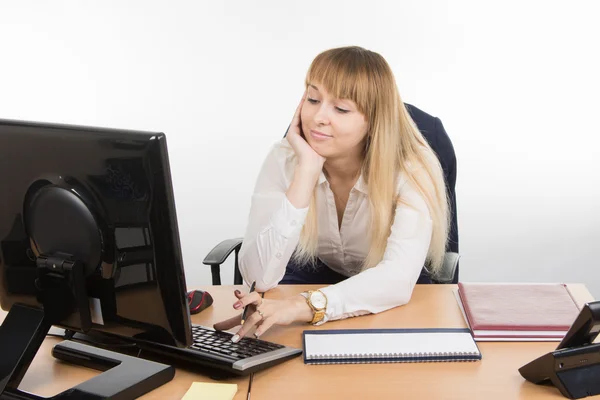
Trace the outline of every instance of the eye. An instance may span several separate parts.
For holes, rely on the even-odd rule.
[[[309,97],[307,97],[307,101],[312,104],[317,104],[319,101],[315,99],[313,99]]]
[[[346,110],[339,107],[335,107],[337,111],[344,114],[349,112],[349,110]]]

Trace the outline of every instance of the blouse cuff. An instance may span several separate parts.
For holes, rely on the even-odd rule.
[[[308,207],[300,209],[294,207],[285,195],[279,208],[271,217],[271,222],[275,230],[281,235],[286,238],[290,238],[299,234],[304,224],[308,211]]]
[[[324,293],[327,299],[326,316],[323,322],[327,321],[339,319],[344,313],[343,307],[343,303],[340,296],[339,289],[332,285],[320,289],[320,291]]]

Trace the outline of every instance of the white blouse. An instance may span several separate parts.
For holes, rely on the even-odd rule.
[[[407,303],[425,262],[432,234],[432,222],[427,205],[416,189],[402,177],[398,182],[398,193],[406,204],[401,204],[396,207],[395,217],[382,261],[374,267],[360,273],[360,264],[366,257],[370,245],[369,228],[369,207],[367,187],[361,176],[351,190],[340,228],[333,194],[325,175],[321,172],[317,185],[316,197],[318,228],[318,257],[333,270],[350,278],[338,283],[321,289],[328,301],[325,320],[334,320],[371,313],[377,313]],[[249,219],[239,257],[240,271],[246,283],[256,281],[256,290],[265,291],[274,287],[282,280],[288,263],[298,243],[308,208],[297,209],[287,200],[286,192],[291,183],[297,159],[288,141],[284,139],[274,145],[264,161],[256,183],[252,198]]]

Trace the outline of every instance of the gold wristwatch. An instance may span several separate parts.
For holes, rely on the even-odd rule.
[[[313,318],[311,324],[315,325],[324,320],[327,304],[327,298],[324,293],[319,290],[313,291],[311,290],[306,292],[302,292],[301,295],[304,296],[309,306],[313,311]]]

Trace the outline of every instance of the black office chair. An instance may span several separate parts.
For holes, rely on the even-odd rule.
[[[434,283],[458,283],[459,267],[458,228],[457,219],[455,190],[456,176],[456,157],[452,143],[440,120],[409,104],[405,104],[406,108],[419,129],[438,157],[444,173],[446,187],[450,203],[451,223],[447,248],[442,267],[437,275],[430,277]],[[203,264],[211,266],[212,280],[212,285],[221,285],[220,269],[222,265],[232,252],[235,252],[234,271],[234,284],[242,284],[243,280],[238,266],[238,254],[242,244],[243,238],[227,239],[215,246],[203,260]]]

